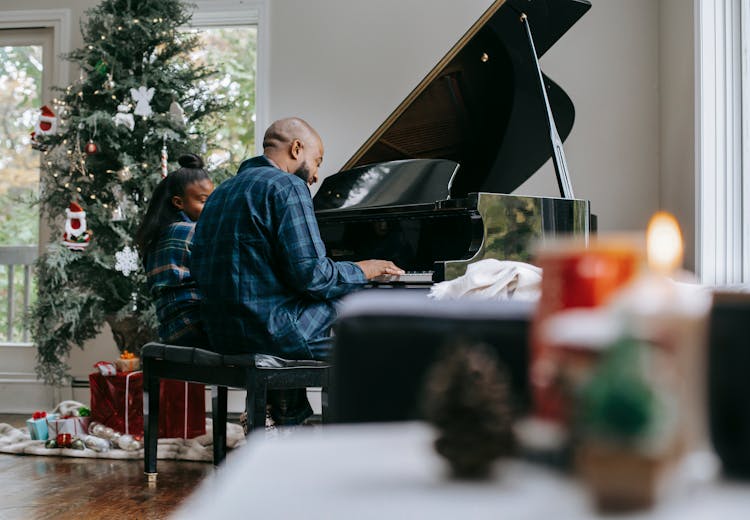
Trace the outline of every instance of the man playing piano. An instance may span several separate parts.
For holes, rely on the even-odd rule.
[[[222,183],[207,201],[194,235],[191,270],[202,295],[201,312],[213,349],[220,353],[265,353],[288,359],[326,359],[330,352],[330,328],[336,316],[335,302],[341,297],[361,287],[370,279],[383,275],[403,274],[402,270],[389,261],[336,262],[328,258],[319,231],[308,186],[316,182],[324,152],[321,138],[309,124],[297,117],[275,121],[265,133],[263,143],[264,155],[243,161],[236,176]],[[284,417],[274,414],[278,422],[298,422],[311,413],[305,398],[302,408]]]

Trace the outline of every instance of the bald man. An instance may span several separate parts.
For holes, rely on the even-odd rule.
[[[192,249],[191,272],[199,287],[202,297],[201,312],[213,349],[221,353],[266,353],[289,359],[326,359],[330,352],[330,329],[336,314],[335,301],[346,294],[360,288],[370,279],[385,274],[403,274],[402,270],[389,261],[336,262],[327,257],[320,235],[308,186],[316,182],[324,151],[321,136],[307,123],[298,117],[275,121],[265,133],[263,143],[264,155],[243,161],[236,176],[222,183],[208,199],[196,227]]]

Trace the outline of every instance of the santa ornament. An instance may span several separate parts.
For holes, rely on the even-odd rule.
[[[38,149],[44,149],[43,145],[37,141],[37,137],[44,135],[55,135],[57,132],[57,118],[54,112],[45,104],[40,110],[40,115],[33,132],[31,134],[31,143],[33,148]]]
[[[83,251],[89,244],[91,236],[91,232],[86,229],[86,213],[78,203],[72,201],[66,211],[65,231],[63,235],[63,245],[74,251]]]

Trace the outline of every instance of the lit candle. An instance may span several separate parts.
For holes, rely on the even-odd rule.
[[[689,450],[703,448],[706,443],[704,406],[705,396],[705,346],[706,322],[711,300],[709,292],[695,283],[676,283],[674,277],[684,281],[694,282],[694,277],[681,270],[684,248],[680,228],[674,216],[665,212],[658,212],[650,219],[646,237],[646,253],[649,270],[619,295],[614,303],[625,318],[632,334],[654,344],[669,360],[659,379],[674,391],[674,396],[679,404],[680,439],[683,447]]]
[[[679,225],[674,216],[661,210],[652,216],[649,223],[647,231],[647,258],[649,267],[653,270],[666,276],[672,276],[681,266],[684,252],[682,236]]]

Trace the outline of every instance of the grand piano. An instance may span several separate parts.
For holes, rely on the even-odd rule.
[[[589,201],[574,198],[561,142],[573,129],[574,105],[564,91],[540,71],[538,60],[591,6],[586,0],[497,0],[336,174],[326,177],[314,198],[315,212],[328,255],[335,260],[390,259],[407,271],[407,276],[386,279],[392,283],[433,282],[453,279],[464,274],[468,265],[485,258],[529,261],[534,244],[564,233],[587,240],[592,227]],[[514,191],[552,157],[561,194],[559,198],[511,195]]]

